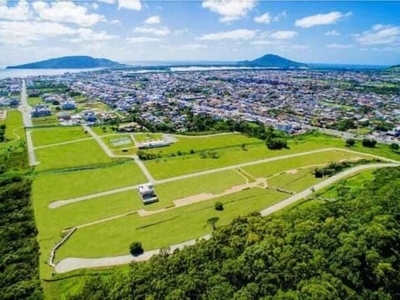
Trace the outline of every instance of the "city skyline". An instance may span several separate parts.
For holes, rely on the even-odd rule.
[[[400,22],[396,12],[400,11],[400,2],[309,2],[303,1],[295,2],[283,1],[279,2],[250,0],[232,1],[205,0],[201,1],[158,1],[118,0],[80,1],[12,1],[0,0],[0,42],[1,52],[0,65],[18,64],[66,55],[87,55],[106,58],[123,62],[196,60],[225,61],[250,60],[268,53],[276,54],[296,61],[308,63],[328,63],[390,65],[400,64]]]

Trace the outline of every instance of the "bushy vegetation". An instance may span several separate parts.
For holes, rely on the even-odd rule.
[[[6,147],[1,156],[2,160],[0,180],[0,299],[42,299],[42,291],[40,286],[38,265],[39,261],[39,247],[36,239],[37,231],[35,225],[33,211],[31,207],[30,197],[31,189],[31,181],[26,174],[27,162],[27,156],[23,142],[0,146]]]
[[[364,147],[373,148],[374,148],[377,143],[377,141],[373,139],[364,139],[362,140],[362,144]]]
[[[262,218],[256,213],[243,217],[236,218],[230,225],[216,228],[211,239],[207,241],[199,241],[195,246],[170,254],[166,251],[144,263],[133,263],[129,274],[112,280],[105,280],[95,277],[87,281],[80,293],[69,298],[74,300],[85,299],[264,299],[356,299],[399,299],[398,279],[400,275],[400,263],[398,251],[400,244],[400,227],[398,197],[400,190],[400,167],[375,171],[375,179],[365,184],[365,188],[354,192],[349,191],[341,194],[336,201],[322,204],[309,205],[299,209],[295,209],[270,217]]]

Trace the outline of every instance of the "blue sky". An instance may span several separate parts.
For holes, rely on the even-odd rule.
[[[307,62],[387,65],[400,64],[400,2],[328,1],[294,1],[220,0],[153,1],[127,0],[72,1],[0,0],[0,65],[16,64],[66,55],[88,55],[107,58],[123,62],[179,60],[200,60],[231,61],[253,59],[267,53],[274,53],[296,61]]]

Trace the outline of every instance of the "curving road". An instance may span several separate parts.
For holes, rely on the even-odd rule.
[[[79,269],[113,266],[125,264],[135,261],[145,261],[150,259],[154,255],[159,253],[160,249],[150,251],[146,251],[142,255],[135,257],[131,255],[97,258],[66,258],[60,261],[55,267],[55,271],[58,273],[64,273]],[[377,168],[392,167],[399,167],[400,163],[380,163],[378,164],[362,165],[346,170],[327,179],[277,204],[267,208],[261,211],[261,216],[267,216],[295,203],[296,202],[312,194],[312,188],[316,191],[320,190],[338,181],[351,175],[356,174],[364,170]],[[192,245],[196,243],[196,238],[182,243],[170,246],[170,250],[172,251],[177,248],[182,249],[183,247]],[[201,238],[209,239],[211,235],[207,235]]]

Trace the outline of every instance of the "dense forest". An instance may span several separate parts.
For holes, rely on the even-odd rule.
[[[39,264],[39,247],[36,238],[37,232],[30,200],[31,186],[31,181],[29,177],[29,170],[27,164],[27,157],[25,143],[21,141],[0,144],[0,156],[1,160],[0,177],[0,300],[16,300],[27,299],[34,300],[43,298],[39,277],[38,262]]]
[[[170,299],[265,299],[313,299],[317,300],[342,299],[379,300],[400,299],[399,281],[400,277],[400,168],[390,168],[376,171],[373,180],[367,182],[362,189],[352,190],[339,183],[336,200],[319,204],[299,206],[270,217],[263,218],[257,213],[235,219],[230,225],[217,228],[209,241],[200,241],[194,246],[170,254],[167,248],[161,254],[144,263],[132,263],[129,274],[111,278],[93,277],[86,282],[79,294],[69,296],[69,300],[92,299]]]

